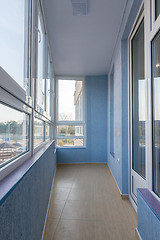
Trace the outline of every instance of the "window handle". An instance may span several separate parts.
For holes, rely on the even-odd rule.
[[[36,27],[36,31],[38,32],[39,36],[38,44],[39,43],[41,42],[41,34],[40,30]]]

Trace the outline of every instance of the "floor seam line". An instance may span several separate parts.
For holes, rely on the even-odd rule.
[[[68,200],[70,192],[71,192],[72,188],[71,187],[66,200],[63,208],[60,216],[56,227],[54,232],[53,236],[52,240],[53,239],[57,229],[59,223],[61,219],[62,214]]]

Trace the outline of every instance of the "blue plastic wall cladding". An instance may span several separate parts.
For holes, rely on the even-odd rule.
[[[108,121],[107,112],[107,76],[90,76],[85,79],[86,110],[86,148],[80,148],[82,149],[74,148],[57,148],[57,163],[75,163],[106,162],[107,160],[107,125]]]
[[[56,168],[56,157],[53,156],[54,145],[52,144],[44,153],[40,158],[23,178],[16,186],[12,192],[8,196],[5,200],[0,207],[0,239],[3,240],[41,240],[44,224],[50,193],[52,182]]]
[[[110,107],[110,74],[114,65],[114,158],[110,153],[110,151],[108,151],[107,160],[110,169],[120,190],[121,194],[128,194],[129,192],[128,188],[130,179],[129,174],[129,169],[128,146],[128,134],[129,136],[128,129],[129,124],[128,115],[128,95],[129,97],[128,87],[128,38],[139,9],[142,2],[141,0],[128,0],[127,3],[126,8],[118,37],[117,43],[114,52],[111,62],[110,66],[110,70],[108,76],[108,107]],[[108,148],[109,150],[110,144],[110,117],[109,115],[108,128]],[[120,160],[120,162],[117,161],[118,157]]]

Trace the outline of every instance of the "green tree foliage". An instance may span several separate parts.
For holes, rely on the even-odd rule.
[[[9,121],[5,123],[1,122],[0,123],[0,134],[2,134],[10,132],[12,134],[22,134],[22,129],[23,123],[18,123],[15,121]]]
[[[68,129],[68,133],[71,135],[75,135],[75,130],[74,126],[69,126]]]
[[[7,125],[1,122],[0,123],[0,133],[6,133]]]

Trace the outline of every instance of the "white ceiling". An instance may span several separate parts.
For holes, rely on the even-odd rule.
[[[122,18],[124,8],[126,0],[89,0],[89,13],[85,16],[73,16],[72,13],[71,0],[43,0],[47,27],[53,58],[54,70],[56,75],[82,76],[107,74],[116,41]]]

